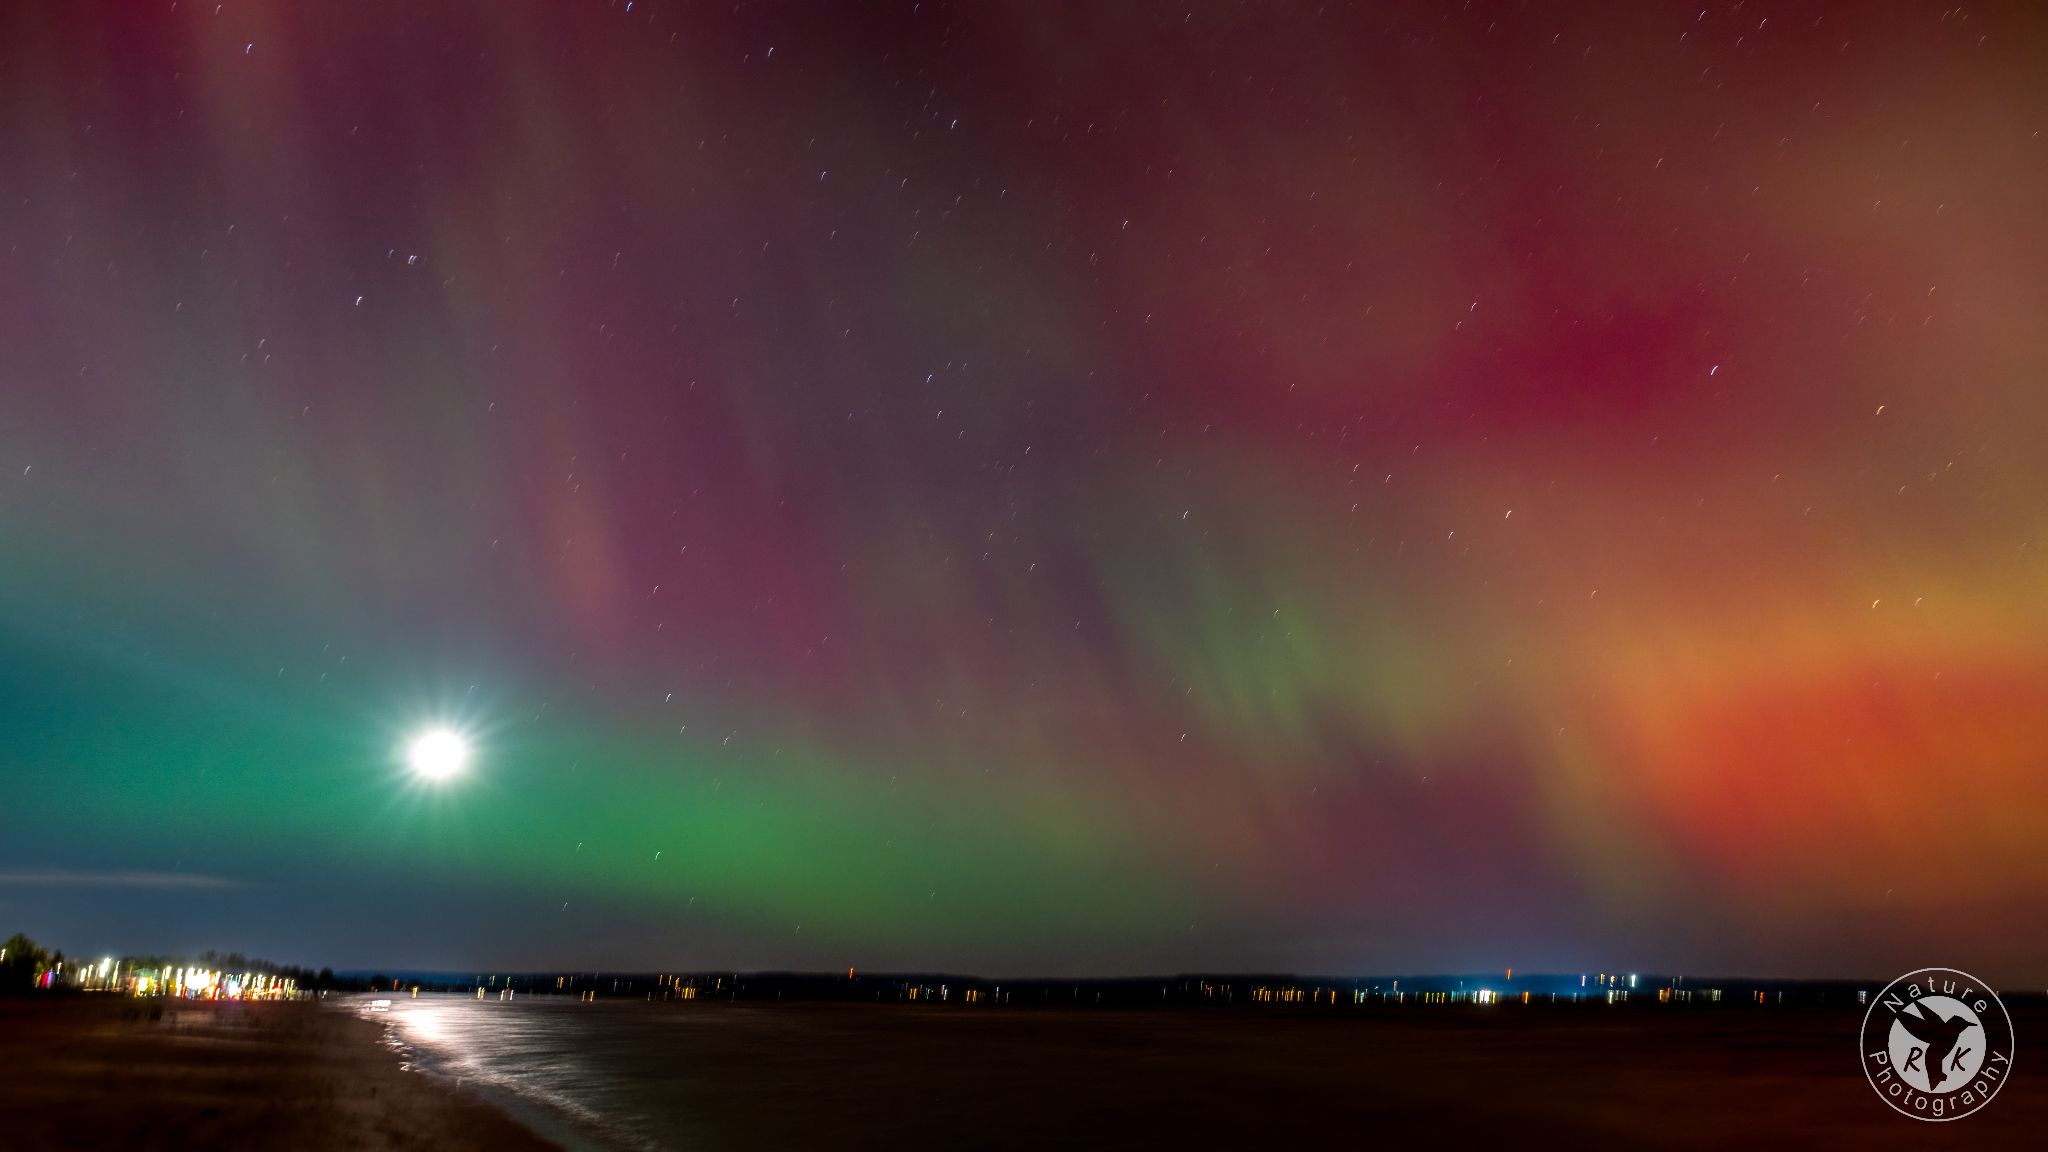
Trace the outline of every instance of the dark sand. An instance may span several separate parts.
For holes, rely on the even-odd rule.
[[[510,1152],[553,1147],[481,1102],[463,1097],[433,1079],[401,1069],[397,1057],[380,1042],[381,1028],[344,1011],[303,1003],[148,1002],[100,996],[0,998],[0,1149],[471,1149]]]
[[[1575,1147],[2048,1148],[2048,1012],[2014,1011],[2020,1043],[2013,1079],[1984,1111],[1952,1123],[1928,1124],[1896,1115],[1870,1092],[1856,1061],[1856,1012],[1723,1006],[1706,1009],[1511,1006],[1130,1012],[811,1004],[592,1004],[590,1021],[608,1031],[678,1014],[657,1054],[633,1059],[633,1107],[662,1112],[664,1143],[700,1148],[1430,1147]],[[535,1148],[538,1139],[432,1078],[400,1070],[375,1027],[340,1010],[298,1005],[183,1005],[153,1024],[128,1001],[0,1003],[0,1147]]]

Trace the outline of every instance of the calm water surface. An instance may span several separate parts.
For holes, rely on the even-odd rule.
[[[1659,1006],[1413,1006],[1372,1010],[1131,1011],[618,999],[583,1002],[571,996],[486,1000],[453,995],[392,998],[388,1012],[371,1012],[368,996],[347,1006],[385,1024],[389,1041],[409,1064],[492,1099],[545,1135],[572,1148],[945,1148],[949,1149],[1350,1147],[1365,1141],[1385,1146],[1722,1148],[1740,1146],[1923,1148],[1931,1128],[1965,1128],[1969,1148],[2039,1147],[2048,1123],[2048,1079],[2026,1070],[2048,1067],[2048,1014],[2032,1004],[2015,1008],[2019,1071],[1993,1104],[1960,1124],[1928,1126],[1897,1115],[1871,1092],[1860,1068],[1855,1007],[1775,1011],[1742,1004],[1683,1010]]]
[[[587,1003],[570,997],[522,997],[510,1001],[425,993],[419,997],[394,996],[387,1011],[372,1011],[370,996],[353,1003],[353,1009],[387,1026],[387,1040],[411,1066],[491,1097],[550,1138],[575,1148],[684,1148],[716,1143],[700,1124],[693,1126],[680,1092],[692,1062],[710,1049],[798,1042],[796,1023],[764,1012],[684,1012],[632,1000]],[[708,1030],[727,1033],[706,1044]]]

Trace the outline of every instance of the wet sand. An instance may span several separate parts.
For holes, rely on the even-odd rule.
[[[310,1003],[147,1002],[96,996],[0,998],[0,1146],[9,1149],[439,1149],[520,1151],[553,1147],[500,1113],[430,1078],[403,1070],[374,1023]]]

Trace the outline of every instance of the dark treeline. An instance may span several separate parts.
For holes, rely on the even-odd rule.
[[[62,952],[50,953],[24,934],[17,933],[0,943],[0,995],[24,993],[32,989],[42,974],[63,961]]]

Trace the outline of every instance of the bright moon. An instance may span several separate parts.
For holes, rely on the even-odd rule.
[[[432,780],[443,780],[458,774],[467,763],[470,752],[467,742],[459,733],[447,728],[435,728],[424,732],[414,738],[407,749],[407,760],[413,772],[420,777]]]

